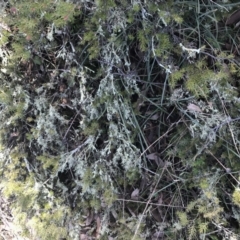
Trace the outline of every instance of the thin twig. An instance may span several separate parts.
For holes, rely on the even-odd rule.
[[[240,182],[229,172],[228,168],[226,168],[216,156],[209,150],[206,152],[209,153],[221,166],[235,181],[239,184],[240,184]]]
[[[185,208],[187,207],[180,206],[168,205],[166,204],[152,203],[149,202],[148,205],[158,206],[165,207],[180,208]],[[140,201],[133,200],[123,199],[117,199],[117,201],[130,202],[132,202],[141,204],[145,204],[148,202]]]
[[[167,166],[165,165],[162,171],[161,175],[158,179],[157,183],[156,183],[154,188],[150,196],[148,201],[147,202],[143,212],[138,223],[135,231],[132,240],[134,240],[137,234],[139,229],[145,213],[146,212],[148,207],[150,204],[150,202],[155,193],[155,191],[157,187],[162,175],[163,175],[163,173]]]

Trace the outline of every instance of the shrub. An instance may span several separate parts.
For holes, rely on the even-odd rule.
[[[225,19],[237,4],[232,1],[213,2],[173,1],[124,1],[104,0],[92,1],[52,1],[9,0],[4,6],[0,56],[1,60],[0,122],[1,140],[1,191],[11,204],[11,213],[20,225],[16,234],[33,239],[79,239],[79,234],[82,238],[155,239],[191,239],[222,236],[226,238],[235,237],[238,230],[231,222],[238,222],[238,180],[236,173],[239,168],[239,113],[238,66],[237,57],[238,47],[237,29],[229,25],[225,27]]]

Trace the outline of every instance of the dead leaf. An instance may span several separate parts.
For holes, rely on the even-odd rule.
[[[159,154],[155,152],[155,153],[148,154],[146,157],[150,160],[154,160],[158,166],[163,167],[164,166],[164,162],[162,160],[158,155]]]
[[[159,214],[159,210],[156,208],[152,210],[151,213],[151,214],[156,221],[158,222],[162,222],[163,220],[163,219],[160,213]]]
[[[19,136],[19,132],[14,132],[10,134],[11,137],[15,137]]]
[[[230,25],[235,24],[240,21],[240,9],[237,10],[230,15],[226,22],[226,25]]]
[[[64,105],[68,104],[69,100],[66,98],[62,98],[62,104],[66,104]]]
[[[59,88],[59,90],[60,92],[64,92],[67,87],[65,84],[61,84]]]
[[[152,120],[154,120],[154,121],[159,119],[159,114],[157,113],[153,115],[149,118]]]
[[[80,234],[80,240],[89,240],[89,237],[85,234]]]
[[[149,154],[146,156],[149,160],[153,160],[157,161],[158,157],[156,153],[153,153]]]
[[[100,235],[101,223],[100,217],[97,217],[96,221],[97,223],[96,235],[96,239],[100,239]]]
[[[145,176],[148,174],[144,174],[141,180],[140,186],[140,190],[143,190],[147,185],[149,181],[148,176]]]
[[[92,211],[90,212],[89,212],[88,216],[85,221],[85,226],[89,226],[92,222],[94,218],[94,215]]]
[[[139,189],[137,188],[132,192],[131,197],[131,199],[136,200],[138,200],[139,194]]]
[[[163,194],[161,193],[160,192],[158,200],[158,203],[160,206],[163,202]]]
[[[187,107],[187,109],[191,112],[202,112],[202,111],[197,105],[190,103],[189,103]]]

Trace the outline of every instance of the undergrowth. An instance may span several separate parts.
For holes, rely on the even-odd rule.
[[[1,233],[15,238],[36,239],[201,239],[239,239],[239,210],[240,202],[239,169],[239,70],[238,29],[233,12],[239,7],[236,1],[133,1],[100,0],[96,1],[52,1],[10,0],[3,4],[0,22],[1,32],[0,130],[1,150],[0,159],[2,224],[6,229]]]

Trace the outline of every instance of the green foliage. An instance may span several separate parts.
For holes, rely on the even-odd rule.
[[[179,80],[183,80],[185,83],[186,89],[191,92],[194,96],[208,98],[209,94],[210,94],[211,90],[209,87],[210,83],[214,84],[218,83],[222,83],[227,79],[230,77],[225,71],[220,71],[217,73],[213,71],[208,69],[206,66],[206,61],[202,60],[198,61],[193,65],[188,65],[174,72],[171,76],[171,86],[174,88]]]
[[[64,213],[64,209],[59,208],[61,209],[54,210],[52,214],[47,213],[43,213],[36,217],[37,216],[32,217],[32,219],[28,222],[28,226],[33,229],[35,230],[35,236],[41,237],[43,239],[58,239],[61,237],[67,237],[67,233],[65,228],[60,226],[62,221],[63,221]]]
[[[169,36],[167,34],[159,33],[160,34],[156,34],[156,39],[158,43],[159,44],[155,45],[155,52],[157,56],[162,57],[163,57],[164,53],[165,55],[167,50],[168,51],[172,49],[173,47],[173,46],[170,41]]]
[[[240,204],[240,190],[237,188],[236,188],[233,193],[232,195],[233,199],[233,203],[239,206]]]
[[[184,212],[178,212],[176,213],[179,219],[181,226],[183,227],[187,226],[189,222],[187,218],[187,214]]]
[[[133,237],[136,224],[137,223],[136,219],[132,218],[127,218],[129,219],[119,219],[118,223],[119,223],[118,231],[117,231],[121,240],[130,238],[129,239]],[[141,240],[143,239],[140,233],[143,226],[141,226],[139,230],[138,234],[135,235],[134,240]]]
[[[149,40],[147,36],[147,32],[146,34],[145,30],[140,30],[137,32],[137,36],[139,43],[139,47],[141,51],[146,51],[148,46]]]
[[[57,168],[58,168],[58,164],[59,158],[58,156],[53,156],[44,154],[44,155],[37,156],[36,159],[39,160],[42,164],[43,169],[48,170],[46,169],[52,168],[52,171],[55,172],[56,172]]]
[[[66,23],[71,22],[74,20],[74,17],[76,13],[75,11],[75,7],[77,7],[73,4],[74,3],[61,1],[56,4],[56,7],[52,13],[50,12],[45,16],[46,20],[50,23],[53,22],[56,27],[62,27],[66,25]]]
[[[90,126],[87,126],[84,130],[84,134],[87,135],[93,135],[97,133],[99,129],[99,127],[100,127],[98,122],[97,121],[93,121],[88,125]]]
[[[239,43],[236,27],[227,25],[222,19],[227,18],[231,7],[235,6],[232,0],[229,4],[197,1],[177,1],[167,0],[159,2],[153,0],[138,2],[108,0],[86,1],[45,0],[41,1],[20,0],[9,0],[0,22],[6,24],[1,31],[0,114],[1,151],[0,156],[1,188],[3,194],[11,205],[11,212],[19,235],[34,239],[78,239],[88,234],[93,238],[142,239],[176,239],[217,238],[224,232],[229,239],[239,232],[229,219],[239,220],[239,192],[235,172],[239,171],[239,110],[240,104],[238,80],[239,72],[237,55]],[[134,196],[133,189],[138,190],[138,197]],[[232,47],[226,51],[229,43]],[[233,192],[230,199],[229,190]]]
[[[106,189],[103,194],[104,202],[109,206],[111,206],[117,199],[117,195],[110,189]]]

